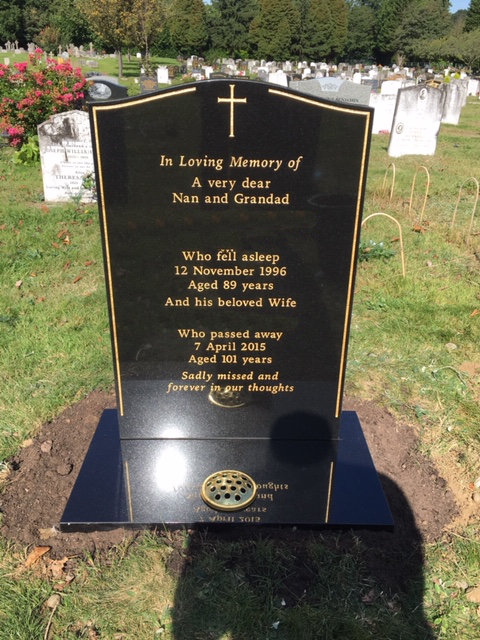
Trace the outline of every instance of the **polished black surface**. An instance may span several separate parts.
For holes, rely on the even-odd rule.
[[[126,98],[128,94],[127,88],[102,76],[92,76],[88,78],[87,87],[87,94],[86,101],[89,102],[113,100]]]
[[[371,109],[336,105],[271,85],[249,81],[217,80],[179,87],[120,102],[91,107],[96,159],[122,438],[241,438],[264,437],[329,440],[337,439],[369,134]],[[208,400],[213,386],[239,391],[246,403],[234,409],[219,407]],[[303,429],[301,415],[314,416]]]
[[[328,521],[321,485],[328,481],[319,459],[329,460],[332,450],[320,443],[312,446],[305,442],[243,441],[236,456],[237,446],[228,447],[229,441],[194,441],[150,440],[128,442],[130,485],[133,474],[141,474],[150,481],[144,485],[144,495],[139,497],[137,509],[130,518],[128,491],[120,447],[117,414],[115,410],[106,410],[103,415],[62,518],[61,527],[64,531],[124,525],[225,523],[230,524],[301,524],[331,526],[392,527],[392,517],[355,412],[343,412],[331,493]],[[222,461],[240,462],[256,474],[259,487],[258,496],[252,506],[235,514],[218,512],[205,505],[200,496],[201,483],[209,470]]]
[[[372,110],[331,103],[267,84],[242,80],[217,80],[178,87],[130,99],[90,105],[117,392],[122,469],[117,457],[115,487],[123,473],[126,496],[118,495],[115,514],[133,524],[234,523],[322,525],[331,522],[333,508],[338,520],[353,523],[356,519],[385,522],[385,512],[357,511],[355,489],[344,487],[345,467],[351,468],[355,482],[362,477],[365,497],[383,495],[358,425],[349,463],[338,468],[340,415],[358,241],[368,154]],[[215,512],[201,500],[200,487],[207,476],[222,469],[237,469],[252,476],[260,489],[253,505],[234,513]],[[332,501],[336,483],[351,497],[347,512]],[[103,502],[97,512],[98,522],[109,521]],[[82,501],[74,497],[76,519]],[[83,477],[92,479],[90,461]],[[85,493],[81,479],[78,497]]]

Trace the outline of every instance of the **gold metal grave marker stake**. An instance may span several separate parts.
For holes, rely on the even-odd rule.
[[[419,225],[422,222],[428,197],[430,185],[430,175],[427,167],[420,164],[417,168],[412,182],[410,196],[409,206],[408,213],[410,214],[412,210],[413,197],[414,195],[416,180],[418,174],[420,170],[423,170],[426,174],[427,177],[426,186],[422,207],[418,221]]]
[[[454,229],[456,217],[459,205],[463,192],[464,188],[468,183],[472,182],[475,186],[475,194],[474,203],[467,235],[470,236],[473,226],[474,218],[479,198],[480,192],[480,186],[478,181],[475,177],[471,177],[464,182],[461,186],[458,195],[454,212],[451,223],[451,230]]]
[[[397,219],[390,215],[382,212],[378,212],[369,215],[364,219],[361,226],[362,226],[370,219],[377,216],[383,216],[393,221],[397,225],[399,232],[400,253],[401,257],[402,275],[405,279],[406,274],[405,261],[404,248],[403,239],[402,228],[400,224]]]
[[[389,198],[389,202],[391,202],[394,194],[395,185],[396,177],[396,168],[393,162],[387,166],[385,173],[382,186],[382,197],[384,197],[386,193],[387,179],[388,174],[390,167],[392,170],[392,178],[390,191]]]

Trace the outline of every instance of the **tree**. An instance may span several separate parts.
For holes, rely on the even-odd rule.
[[[106,45],[112,47],[118,54],[119,78],[123,76],[123,67],[122,48],[131,44],[132,36],[132,0],[102,0],[102,2],[92,2],[92,0],[77,0],[77,6],[86,18],[90,25],[93,32],[99,36]]]
[[[3,45],[4,42],[17,40],[20,38],[23,26],[22,0],[0,0],[0,41]]]
[[[475,29],[480,28],[480,0],[471,0],[469,7],[467,11],[465,22],[465,29],[467,32]]]
[[[431,40],[442,37],[446,34],[451,23],[448,11],[444,6],[443,0],[418,0],[409,6],[409,10],[404,13],[400,22],[394,34],[392,42],[394,49],[401,54],[405,55],[410,62],[416,62],[420,57],[421,59],[425,41]]]
[[[331,0],[330,5],[331,12],[332,30],[331,52],[334,57],[338,57],[344,52],[347,40],[348,28],[348,8],[345,0]]]
[[[374,9],[370,6],[357,4],[350,6],[349,11],[347,40],[345,52],[349,60],[359,61],[372,60],[375,58],[376,39],[375,33],[376,29],[376,17]]]
[[[174,0],[169,18],[169,26],[172,42],[179,52],[185,55],[200,54],[207,43],[208,35],[206,27],[206,16],[205,7],[202,0]]]
[[[426,52],[427,56],[433,59],[439,59],[447,60],[452,64],[459,64],[467,66],[473,71],[478,71],[480,68],[480,28],[462,34],[460,38],[457,33],[453,32],[446,37],[436,39],[425,43]]]
[[[47,26],[38,33],[36,39],[36,44],[40,46],[44,51],[52,52],[56,51],[59,44],[61,44],[61,36],[59,30],[56,28],[51,26]]]
[[[78,46],[87,43],[93,39],[94,35],[84,15],[78,11],[76,0],[54,0],[51,3],[51,9],[49,21],[50,26],[56,28],[60,35],[60,43],[65,46],[71,43]]]
[[[258,11],[258,5],[257,0],[213,0],[211,7],[208,11],[209,15],[211,42],[213,48],[221,50],[232,57],[247,57],[250,52],[250,35],[249,31],[251,23]]]
[[[162,6],[159,0],[133,0],[132,12],[135,18],[131,24],[134,44],[138,44],[144,49],[145,55],[145,66],[148,67],[149,63],[149,49],[152,42],[160,33],[165,21],[165,18]]]
[[[300,17],[298,9],[292,0],[260,0],[259,7],[259,12],[252,22],[250,29],[253,41],[256,43],[258,56],[268,59],[284,59],[290,57],[292,53],[298,46],[298,36],[300,24]]]
[[[300,56],[315,60],[323,60],[328,57],[332,49],[332,44],[334,28],[334,23],[329,0],[303,0],[299,5],[301,23],[300,36]]]
[[[393,43],[394,38],[403,13],[404,9],[412,4],[412,0],[382,0],[378,8],[377,19],[377,44],[380,55],[384,61],[389,61],[395,50]]]
[[[23,9],[24,31],[24,37],[27,42],[34,41],[36,37],[43,29],[49,25],[51,5],[50,0],[25,0]]]

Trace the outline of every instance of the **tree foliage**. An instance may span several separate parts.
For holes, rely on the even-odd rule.
[[[92,2],[92,0],[77,0],[77,7],[87,19],[91,27],[93,32],[99,36],[103,42],[119,53],[119,76],[122,76],[123,71],[122,56],[122,47],[131,45],[133,41],[132,11],[133,0],[102,0],[102,2]]]
[[[355,61],[375,60],[376,36],[376,17],[374,8],[365,4],[363,5],[356,4],[350,6],[348,24],[349,25],[345,52],[348,59]]]
[[[428,64],[435,61],[468,66],[476,65],[479,53],[480,0],[471,0],[469,9],[449,14],[450,0],[212,0],[207,6],[203,0],[0,0],[0,43],[18,40],[21,46],[32,41],[54,51],[57,43],[65,47],[70,43],[78,46],[93,41],[96,47],[120,52],[137,46],[147,57],[151,48],[162,55],[207,55],[214,58],[226,56],[274,59],[369,61],[389,64],[397,55],[411,65]],[[119,62],[121,75],[122,68],[120,55]]]
[[[24,29],[24,37],[27,42],[34,41],[39,33],[49,24],[50,12],[50,0],[25,0],[24,3],[23,13]]]
[[[232,57],[247,57],[251,51],[250,32],[250,25],[258,10],[258,5],[257,0],[213,0],[208,12],[207,20],[210,34],[212,48],[224,51],[228,55]]]
[[[297,7],[293,0],[260,0],[258,13],[252,22],[250,31],[253,41],[257,44],[257,56],[270,60],[288,58],[293,50],[298,47],[298,36],[300,24],[300,15]]]
[[[149,55],[149,50],[153,40],[159,35],[165,22],[165,15],[160,0],[133,0],[132,5],[132,18],[129,33],[132,44],[136,44],[144,50],[146,63],[148,65]]]
[[[2,44],[7,41],[13,41],[19,37],[23,27],[23,14],[22,7],[23,3],[19,0],[0,0],[0,40]]]
[[[471,0],[469,7],[466,14],[465,23],[465,29],[467,32],[475,29],[480,28],[480,0]]]
[[[417,60],[422,57],[422,53],[425,49],[425,42],[434,39],[439,38],[447,33],[450,22],[448,11],[444,6],[444,0],[417,0],[410,4],[408,10],[403,13],[393,36],[392,43],[395,51],[403,55],[409,60]]]
[[[85,44],[91,41],[94,37],[92,30],[84,14],[79,11],[75,0],[51,0],[50,7],[51,11],[50,16],[49,26],[55,28],[59,33],[60,39],[60,43],[65,46],[71,43],[78,45]]]
[[[403,13],[413,0],[382,0],[379,5],[377,16],[377,48],[380,56],[387,60],[395,53],[394,39]]]
[[[300,35],[300,45],[299,50],[302,57],[321,60],[330,55],[332,48],[332,44],[334,33],[334,23],[331,6],[329,0],[303,0],[299,2],[299,9],[301,22]]]
[[[202,0],[174,0],[168,21],[172,43],[181,54],[188,55],[195,53],[201,53],[206,45],[208,39],[208,35],[206,25],[206,14],[205,7]]]
[[[334,58],[337,58],[343,54],[346,44],[348,36],[348,9],[345,0],[331,0],[330,4],[332,28],[331,53]]]

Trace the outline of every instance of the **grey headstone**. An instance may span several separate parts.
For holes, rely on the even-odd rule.
[[[290,88],[312,95],[337,102],[355,105],[369,105],[370,91],[369,87],[358,85],[350,81],[342,81],[337,91],[324,91],[320,85],[321,80],[296,81],[290,82]],[[329,81],[336,80],[333,78],[325,78]]]
[[[337,77],[325,77],[317,79],[317,81],[321,90],[327,92],[338,92],[341,87],[345,81],[344,79]]]

